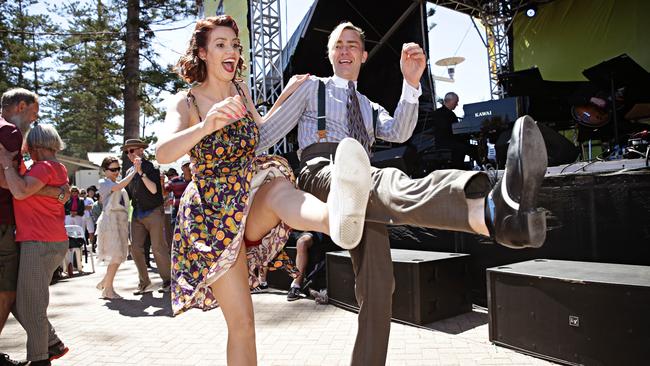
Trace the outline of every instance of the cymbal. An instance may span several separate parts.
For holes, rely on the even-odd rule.
[[[465,59],[464,57],[456,56],[455,57],[451,57],[440,59],[434,63],[438,66],[452,66],[457,65],[463,62]]]

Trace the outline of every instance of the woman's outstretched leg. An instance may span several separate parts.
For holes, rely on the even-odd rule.
[[[296,189],[287,179],[277,178],[261,186],[255,195],[247,221],[245,235],[248,240],[259,240],[281,221],[299,231],[317,231],[329,235],[335,243],[345,249],[354,249],[361,239],[371,184],[371,169],[368,155],[362,146],[354,139],[346,138],[339,143],[331,173],[331,184],[326,204],[310,194]]]
[[[227,360],[228,365],[237,365],[248,366],[257,364],[253,308],[251,296],[249,290],[247,260],[244,243],[242,243],[236,262],[232,267],[215,282],[211,286],[213,293],[223,312],[228,327]]]
[[[260,187],[255,195],[247,220],[245,235],[247,240],[256,241],[262,238],[282,220],[295,230],[306,231],[318,231],[329,235],[329,220],[327,204],[308,193],[296,189],[291,182],[284,178],[276,178]]]

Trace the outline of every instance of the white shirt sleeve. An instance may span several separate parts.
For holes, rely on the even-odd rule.
[[[404,80],[403,81],[402,91],[400,99],[412,104],[418,103],[418,99],[422,94],[422,89],[420,84],[417,89],[413,87]]]

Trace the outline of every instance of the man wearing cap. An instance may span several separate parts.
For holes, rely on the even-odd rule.
[[[185,189],[191,180],[191,176],[190,163],[189,159],[184,159],[181,166],[182,172],[182,176],[170,177],[168,174],[169,181],[165,187],[165,191],[172,192],[174,197],[172,206],[171,219],[172,231],[175,226],[178,209],[180,203],[180,199]],[[169,169],[172,170],[173,168]]]
[[[150,162],[144,158],[144,149],[149,146],[140,139],[127,139],[122,149],[134,165],[126,172],[127,176],[133,169],[137,173],[126,188],[132,203],[133,211],[131,225],[131,239],[132,243],[131,252],[139,274],[138,290],[133,293],[139,295],[150,291],[149,287],[151,283],[148,273],[144,253],[144,244],[148,232],[150,238],[156,264],[163,283],[160,292],[169,292],[170,280],[170,247],[164,235],[164,216],[162,190],[159,170]]]

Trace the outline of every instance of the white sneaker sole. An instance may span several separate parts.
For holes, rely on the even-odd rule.
[[[344,249],[353,249],[358,245],[362,237],[366,210],[371,184],[371,169],[368,155],[361,145],[355,139],[347,138],[339,142],[331,175],[331,184],[327,202],[329,213],[330,235],[335,244]]]

